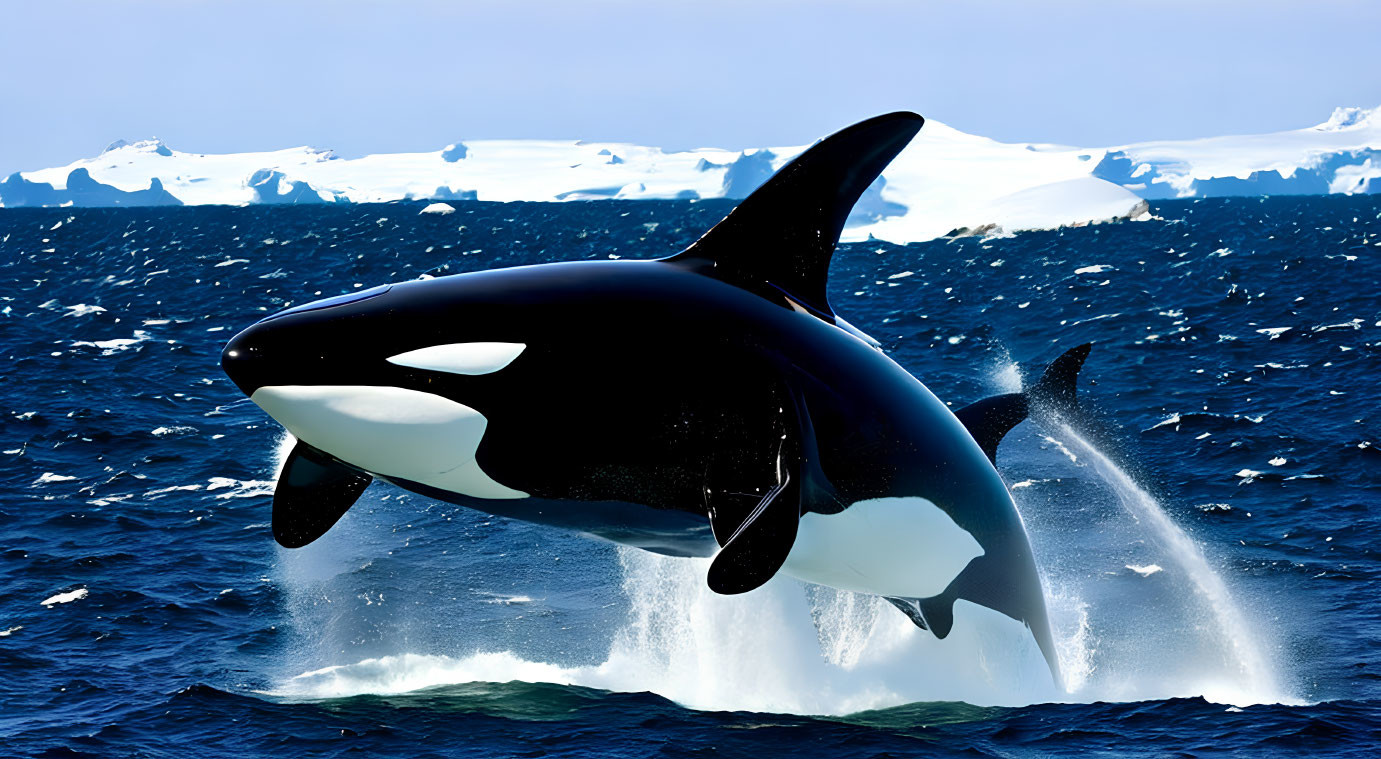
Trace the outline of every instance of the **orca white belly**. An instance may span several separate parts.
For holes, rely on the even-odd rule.
[[[977,540],[934,503],[922,497],[891,497],[863,500],[836,514],[807,513],[801,517],[797,537],[781,571],[800,580],[842,590],[909,598],[925,598],[942,593],[971,560],[985,554]]]

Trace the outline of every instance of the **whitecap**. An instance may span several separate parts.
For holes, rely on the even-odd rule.
[[[482,595],[491,596],[485,600],[484,603],[502,605],[526,604],[534,602],[532,598],[526,595],[512,595],[512,596],[494,593],[482,593]]]
[[[71,481],[76,480],[75,476],[64,475],[51,472],[45,472],[34,481],[34,485]]]
[[[1179,425],[1183,419],[1180,414],[1177,413],[1153,425],[1149,429],[1154,429],[1166,426],[1175,425]]]
[[[63,316],[81,316],[106,312],[107,309],[97,305],[78,304],[64,307],[70,312]]]
[[[160,495],[178,491],[195,491],[200,490],[203,486],[199,484],[192,484],[188,485],[181,485],[173,486],[152,490],[145,493],[145,497]]]
[[[149,333],[143,330],[136,330],[131,338],[120,338],[98,341],[76,341],[72,343],[72,347],[92,347],[101,349],[103,356],[108,356],[126,350],[150,339]]]
[[[274,490],[275,482],[266,480],[247,480],[243,481],[224,477],[211,477],[206,490],[211,491],[229,489],[228,492],[218,493],[216,497],[220,499],[227,499],[249,497],[272,494]]]

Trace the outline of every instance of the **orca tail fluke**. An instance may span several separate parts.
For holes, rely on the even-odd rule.
[[[1077,395],[1078,374],[1089,354],[1092,344],[1085,343],[1067,351],[1051,363],[1033,387],[1026,392],[1006,394],[980,400],[957,411],[956,415],[992,462],[996,463],[997,448],[1003,437],[1018,424],[1035,412],[1069,416],[1078,410]]]
[[[1092,343],[1085,343],[1067,351],[1049,364],[1040,379],[1027,395],[1034,406],[1043,411],[1062,412],[1071,412],[1078,408],[1077,397],[1077,384],[1078,374],[1091,350]]]

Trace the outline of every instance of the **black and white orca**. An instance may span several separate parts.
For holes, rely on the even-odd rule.
[[[918,115],[902,112],[869,119],[826,138],[790,162],[688,249],[667,259],[557,263],[478,272],[389,285],[291,308],[247,328],[228,343],[221,361],[233,382],[298,440],[280,476],[273,504],[273,535],[285,547],[303,547],[329,530],[376,477],[423,495],[490,513],[560,527],[668,555],[712,557],[707,583],[720,594],[750,592],[780,572],[810,583],[883,596],[939,638],[987,625],[1012,625],[1060,678],[1040,580],[1023,523],[994,464],[999,439],[1036,407],[1069,407],[1088,345],[1060,357],[1029,393],[998,396],[954,412],[864,335],[835,314],[825,296],[830,259],[852,205],[924,124]]]

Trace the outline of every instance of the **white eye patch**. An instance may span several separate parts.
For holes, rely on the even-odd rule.
[[[481,375],[496,372],[504,368],[521,354],[527,345],[520,343],[492,342],[469,342],[438,345],[410,351],[390,357],[386,361],[400,366],[465,375]]]

